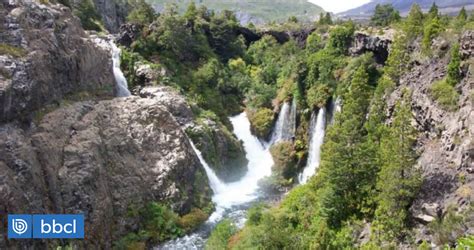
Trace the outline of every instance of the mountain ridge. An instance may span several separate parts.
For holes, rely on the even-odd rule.
[[[225,9],[234,11],[242,24],[247,24],[251,22],[255,24],[261,24],[275,21],[277,22],[286,21],[289,17],[294,16],[303,21],[312,21],[316,20],[320,13],[325,11],[321,7],[305,0],[296,0],[289,2],[290,1],[278,0],[274,1],[270,0],[255,1],[245,0],[225,0],[221,1],[217,0],[201,0],[197,1],[193,0],[182,0],[177,1],[171,0],[147,0],[157,12],[161,12],[167,4],[176,3],[180,12],[184,12],[189,3],[193,1],[198,5],[203,5],[212,10],[219,11],[225,10]]]
[[[449,14],[452,13],[456,13],[464,6],[468,9],[474,9],[474,2],[471,0],[374,0],[370,2],[361,6],[357,7],[338,14],[339,16],[344,17],[366,17],[372,15],[377,4],[392,4],[394,8],[400,11],[402,15],[407,14],[413,4],[415,3],[419,4],[421,8],[425,10],[429,9],[431,5],[435,2],[439,7],[441,12]]]

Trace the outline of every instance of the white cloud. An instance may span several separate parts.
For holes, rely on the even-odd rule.
[[[358,7],[366,3],[370,2],[370,0],[309,0],[309,2],[311,2],[317,5],[322,7],[325,10],[330,12],[337,13],[345,11],[353,8]]]

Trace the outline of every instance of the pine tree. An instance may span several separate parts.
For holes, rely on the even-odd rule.
[[[466,21],[467,19],[467,13],[465,7],[462,7],[462,8],[459,13],[457,17],[458,20]]]
[[[381,170],[378,177],[377,188],[380,192],[377,199],[378,203],[374,225],[377,238],[390,241],[403,236],[407,229],[408,209],[412,202],[421,184],[421,177],[419,171],[414,168],[416,161],[416,154],[414,149],[414,145],[416,141],[416,130],[411,126],[412,116],[410,105],[410,95],[405,91],[402,101],[397,103],[392,124],[383,135],[380,150]]]
[[[433,39],[438,36],[438,35],[443,29],[441,25],[440,21],[438,17],[435,17],[432,19],[427,20],[425,26],[423,34],[422,47],[425,54],[430,54],[431,52],[431,44]]]
[[[413,39],[422,34],[423,30],[423,21],[424,17],[420,7],[418,4],[413,4],[413,5],[406,20],[404,29],[406,34],[408,38]]]
[[[454,86],[459,83],[462,78],[462,76],[460,72],[460,69],[461,59],[459,51],[460,50],[460,46],[457,42],[452,46],[451,51],[451,59],[449,65],[448,63],[447,76],[447,82],[453,86]]]
[[[438,18],[439,16],[439,11],[438,7],[434,1],[428,13],[428,18],[431,19]]]
[[[407,37],[402,35],[398,35],[395,39],[394,43],[392,45],[391,51],[387,60],[386,64],[387,64],[384,70],[387,76],[391,78],[394,82],[398,82],[399,79],[404,72],[407,68],[409,57],[407,50]]]
[[[360,66],[356,71],[353,77],[349,90],[344,96],[344,110],[336,116],[336,123],[328,131],[327,139],[323,149],[321,167],[320,172],[321,180],[325,180],[324,188],[321,188],[321,206],[320,215],[327,220],[329,225],[333,227],[338,227],[342,221],[355,214],[361,213],[361,206],[366,195],[364,192],[375,174],[374,172],[366,168],[366,163],[367,156],[363,148],[363,144],[366,138],[366,133],[364,124],[372,92],[372,87],[368,84],[369,77],[364,66]]]

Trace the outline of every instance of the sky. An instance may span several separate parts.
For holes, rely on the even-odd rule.
[[[358,7],[366,3],[370,2],[370,0],[309,0],[309,2],[311,2],[321,7],[325,10],[330,12],[337,13],[357,7]]]

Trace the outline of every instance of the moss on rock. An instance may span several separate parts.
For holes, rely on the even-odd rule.
[[[263,108],[259,109],[255,112],[248,112],[249,118],[251,125],[252,132],[258,137],[263,139],[267,139],[270,135],[273,126],[274,120],[274,112],[271,110],[267,108]]]

